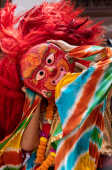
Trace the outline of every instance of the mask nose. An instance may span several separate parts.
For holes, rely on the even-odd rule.
[[[49,73],[49,74],[51,77],[55,77],[57,73],[57,69],[55,68],[53,68]]]
[[[57,72],[57,68],[54,66],[50,66],[52,67],[47,67],[47,69],[49,72],[49,76],[54,77],[56,76]]]

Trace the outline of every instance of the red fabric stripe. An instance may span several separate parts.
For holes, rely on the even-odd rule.
[[[97,120],[96,120],[100,112],[100,110],[102,106],[103,105],[100,105],[94,109],[89,116],[85,122],[80,129],[76,132],[78,133],[76,133],[71,137],[70,137],[64,141],[64,142],[58,152],[57,152],[55,165],[55,169],[58,170],[59,166],[66,156],[75,143],[77,142],[79,138],[83,133],[85,131],[87,131],[85,130],[89,128],[94,124],[95,124]]]
[[[17,153],[16,151],[7,151],[9,152],[4,152],[4,153],[0,158],[0,166],[3,167],[1,166],[10,164],[11,165],[12,163],[13,167],[15,165],[20,165],[21,164],[23,160],[22,159],[22,154],[21,156],[22,153],[21,152]]]
[[[91,156],[91,157],[95,159],[96,166],[98,164],[99,154],[97,145],[92,143],[93,142],[90,142],[89,147],[89,153]]]
[[[94,72],[91,77],[88,81],[86,85],[85,84],[84,89],[82,95],[77,104],[75,109],[71,115],[70,118],[68,118],[67,122],[63,130],[63,134],[66,135],[68,134],[75,128],[79,125],[81,120],[82,120],[82,117],[85,111],[87,110],[88,106],[89,103],[94,94],[95,90],[99,80],[101,77],[103,73],[104,72],[102,68],[101,69],[97,68]]]

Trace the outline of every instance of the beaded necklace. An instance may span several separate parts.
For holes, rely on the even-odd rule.
[[[46,114],[45,114],[43,122],[42,127],[40,138],[40,143],[37,150],[36,161],[37,166],[38,164],[38,168],[36,169],[41,170],[46,170],[51,166],[54,164],[55,158],[55,149],[51,147],[50,148],[49,152],[47,156],[47,157],[45,156],[46,154],[47,149],[46,149],[48,145],[50,136],[50,132],[52,128],[51,129],[54,115],[54,101],[48,101],[48,105],[46,109]],[[46,159],[44,158],[46,157]]]

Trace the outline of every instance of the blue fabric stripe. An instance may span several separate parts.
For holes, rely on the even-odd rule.
[[[67,86],[65,90],[64,88],[64,91],[61,91],[61,96],[60,96],[58,100],[57,98],[56,104],[58,109],[59,115],[60,113],[61,122],[63,125],[65,120],[68,116],[68,113],[69,111],[75,103],[77,99],[77,97],[79,93],[83,87],[85,83],[86,83],[93,73],[95,69],[94,67],[89,67],[91,68],[87,68],[89,69],[87,70],[80,75],[79,75],[77,79]]]
[[[67,170],[65,169],[70,170],[72,170],[73,166],[74,168],[74,163],[76,164],[77,159],[79,158],[81,154],[88,152],[90,139],[91,137],[92,131],[93,133],[93,129],[94,128],[90,129],[83,134],[82,135],[78,141],[74,146],[74,149],[73,147],[71,152],[69,152],[69,153],[67,157],[66,157],[67,159],[64,163],[63,161],[64,165],[62,164],[60,168],[60,170]],[[68,144],[69,146],[69,143]]]
[[[86,118],[87,120],[87,118],[94,108],[98,105],[105,101],[105,98],[106,94],[110,88],[112,83],[112,73],[111,75],[112,71],[112,66],[110,65],[105,71],[104,75],[102,79],[99,83],[97,88],[95,92],[93,100],[89,106],[89,108],[88,108],[84,117],[81,122],[81,124],[83,123]]]

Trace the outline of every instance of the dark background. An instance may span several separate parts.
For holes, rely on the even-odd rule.
[[[79,6],[77,7],[81,6],[85,8],[85,12],[84,12],[83,16],[87,16],[85,15],[92,16],[90,17],[97,21],[104,21],[103,25],[104,25],[105,28],[107,33],[106,32],[105,37],[108,37],[106,38],[111,37],[112,39],[112,0],[77,0],[76,2],[76,6]],[[75,2],[74,0],[73,2]]]

